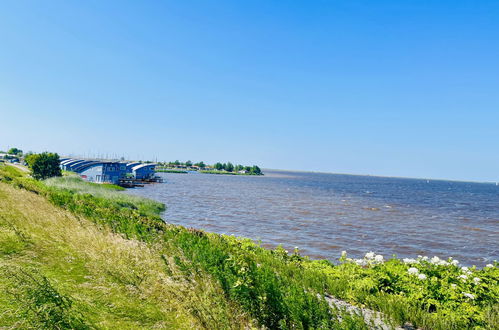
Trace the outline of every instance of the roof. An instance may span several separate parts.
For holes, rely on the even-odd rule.
[[[127,168],[136,166],[143,163],[138,162],[133,162],[131,163],[127,163],[126,166]]]
[[[85,161],[83,162],[78,164],[73,167],[72,165],[72,167],[73,171],[78,172],[84,170],[89,167],[93,165],[96,165],[102,162],[94,161]]]
[[[139,170],[139,169],[151,166],[154,167],[157,165],[155,164],[140,164],[138,165],[137,165],[133,167],[132,168],[133,171]]]

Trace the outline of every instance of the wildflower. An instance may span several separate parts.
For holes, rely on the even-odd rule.
[[[452,265],[457,266],[459,263],[459,261],[457,260],[452,260],[451,263]]]
[[[412,267],[408,269],[408,273],[411,274],[418,274],[419,272],[419,270],[417,268],[413,267]]]
[[[465,274],[459,276],[459,278],[463,279],[461,280],[466,280],[468,278],[467,275],[463,275]]]
[[[488,268],[492,268],[495,266],[492,264],[488,264],[484,267]]]
[[[426,261],[428,260],[428,257],[427,256],[423,256],[422,258],[421,256],[421,260]]]
[[[426,280],[427,276],[424,274],[419,274],[418,277],[420,280]]]
[[[475,296],[473,294],[469,293],[464,293],[463,291],[463,295],[468,298],[473,299],[471,300],[475,299]]]
[[[476,285],[481,281],[481,279],[477,277],[474,277],[473,280]]]
[[[347,255],[347,251],[342,251],[341,253],[341,257],[345,258]]]
[[[375,255],[375,253],[371,251],[371,252],[366,253],[365,258],[371,260],[369,259],[374,259]]]
[[[382,263],[384,258],[383,257],[382,255],[376,255],[374,259],[376,262]]]
[[[431,258],[430,263],[435,264],[439,264],[441,261],[439,257],[437,256],[433,256],[435,257]]]
[[[405,258],[404,257],[403,262],[407,264],[417,263],[418,262],[414,259],[410,258]]]
[[[367,264],[366,260],[362,259],[355,259],[355,263],[360,266],[363,266],[367,265]]]
[[[454,289],[458,286],[455,284],[451,284],[451,288]]]
[[[469,270],[469,268],[465,266],[461,267],[461,270],[464,272],[468,272]]]

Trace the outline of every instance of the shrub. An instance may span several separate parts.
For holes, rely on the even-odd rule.
[[[63,175],[59,166],[60,162],[59,155],[56,153],[52,153],[44,152],[40,154],[31,154],[25,158],[27,162],[32,171],[32,174],[35,179],[40,180],[52,177],[61,176]]]

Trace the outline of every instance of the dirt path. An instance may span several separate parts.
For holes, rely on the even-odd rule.
[[[29,173],[30,171],[28,167],[22,165],[9,163],[6,163],[6,165],[15,167],[24,172]]]

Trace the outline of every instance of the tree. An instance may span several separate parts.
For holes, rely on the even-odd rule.
[[[17,155],[21,156],[23,152],[22,150],[14,147],[12,148],[10,148],[7,153],[13,155]]]
[[[202,169],[206,167],[205,163],[202,161],[199,162],[193,165],[200,167],[198,168],[202,168]]]
[[[229,172],[233,172],[234,170],[234,165],[230,162],[228,162],[225,167],[225,170]]]
[[[60,167],[60,159],[58,153],[52,153],[45,152],[38,154],[31,154],[26,157],[26,161],[32,172],[33,177],[38,180],[42,180],[48,178],[62,175]]]
[[[250,171],[250,173],[254,174],[259,175],[261,174],[261,170],[258,166],[254,165],[254,167],[253,165]]]
[[[185,162],[185,166],[190,167],[192,166],[192,161],[189,160]]]
[[[180,165],[180,161],[179,160],[175,160],[174,165],[178,165],[176,166]]]
[[[218,161],[215,165],[214,163],[214,167],[215,169],[220,171],[221,170],[225,167],[222,166],[224,165],[219,162]]]

